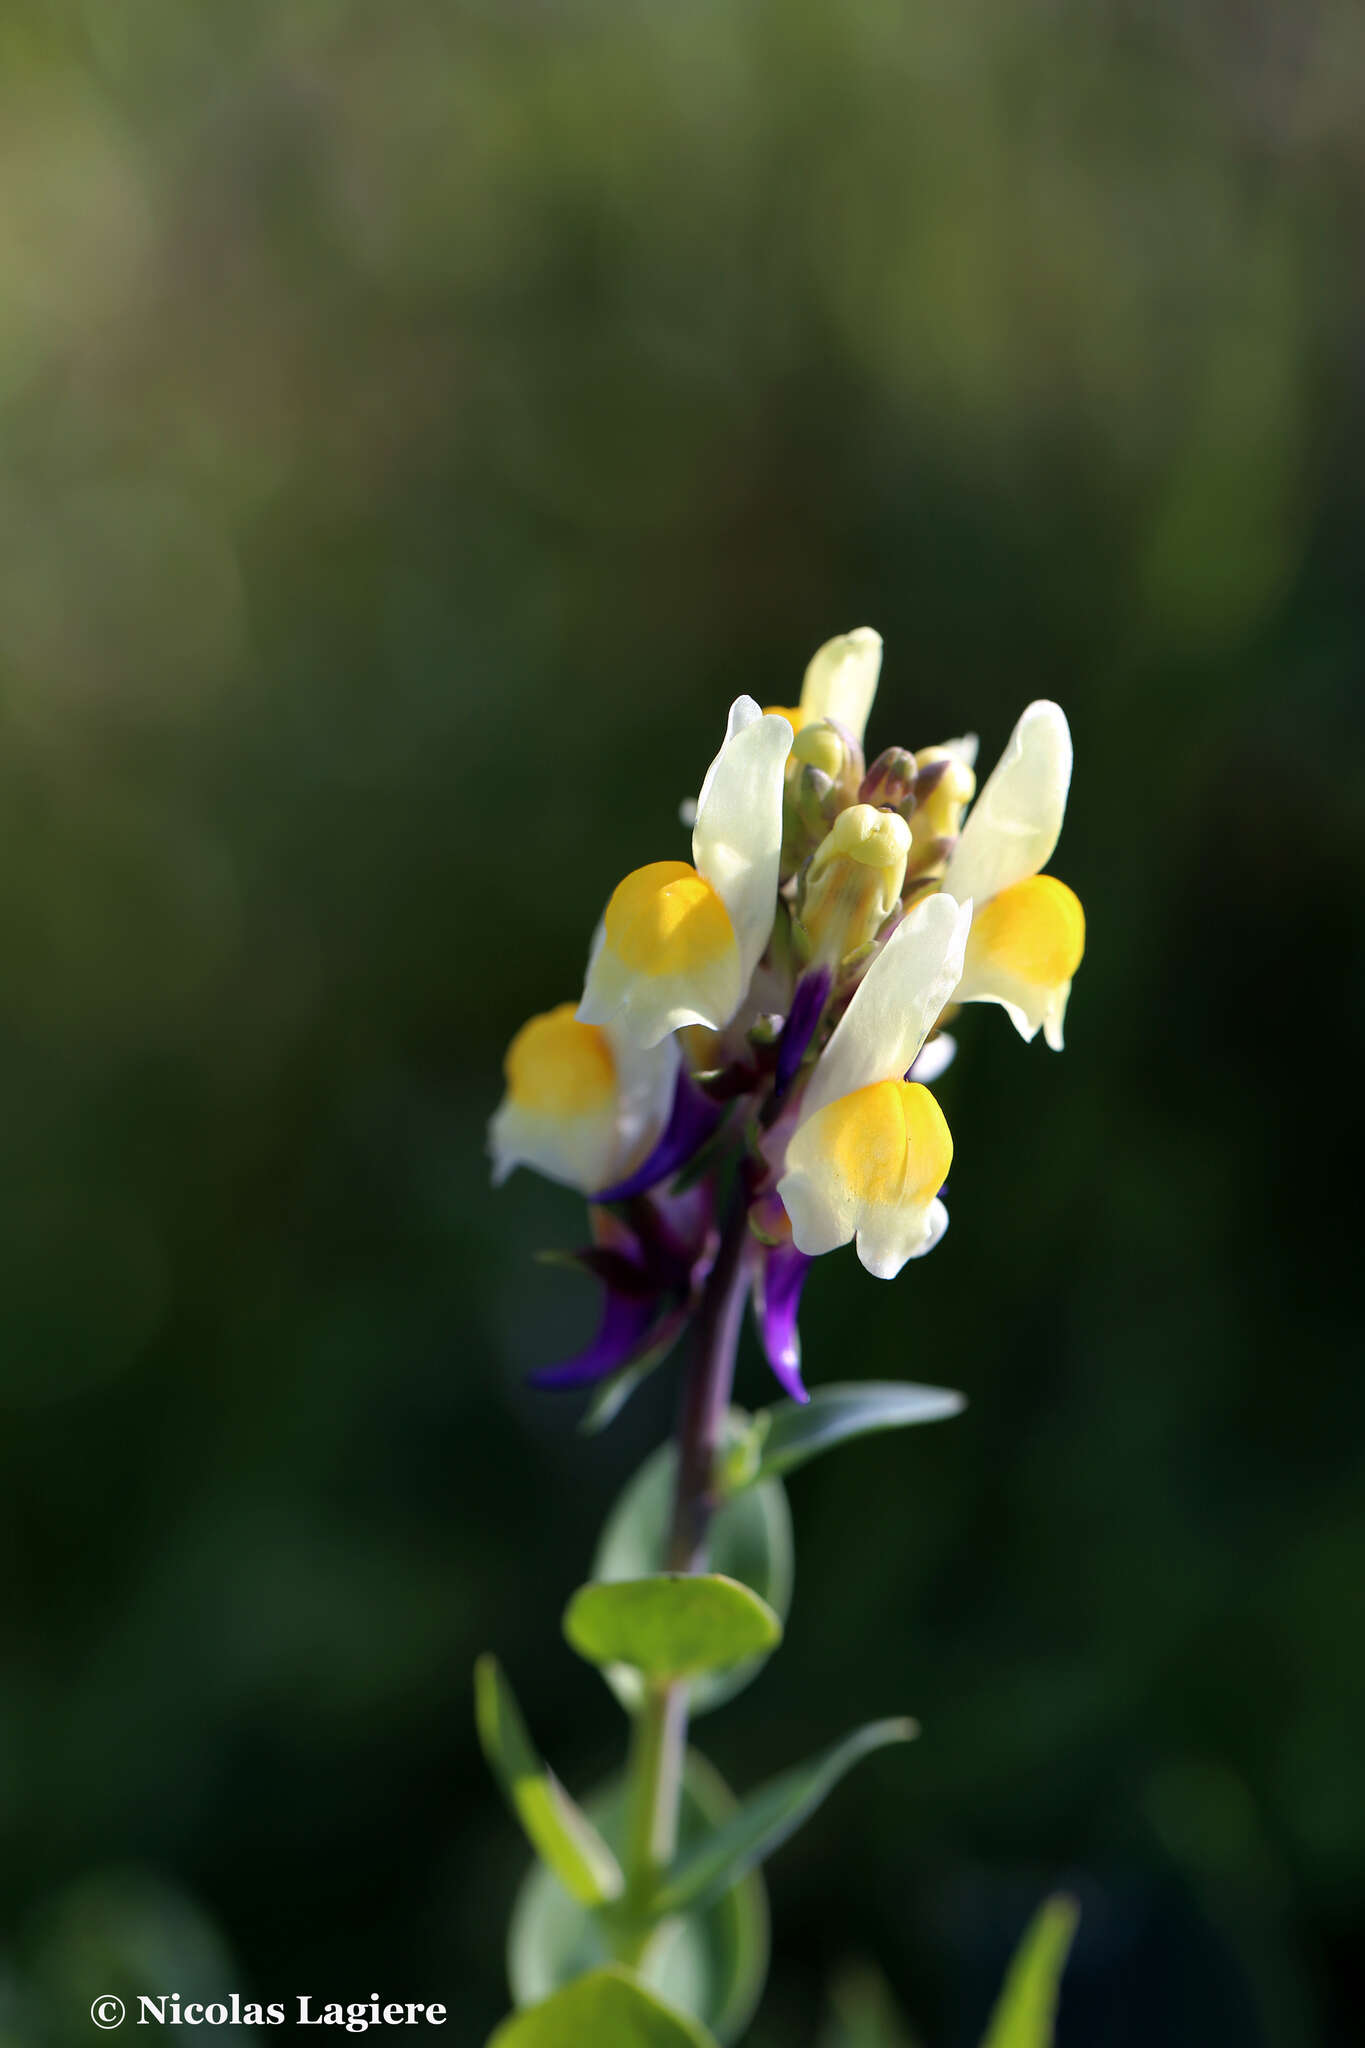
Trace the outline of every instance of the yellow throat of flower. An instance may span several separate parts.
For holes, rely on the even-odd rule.
[[[605,912],[606,940],[615,955],[628,969],[652,976],[685,975],[722,957],[735,943],[734,926],[716,889],[688,863],[673,861],[651,863],[630,873],[615,889]]]
[[[864,1087],[825,1106],[810,1122],[821,1152],[849,1196],[862,1203],[919,1207],[931,1202],[946,1180],[953,1154],[952,1137],[935,1097],[921,1084],[889,1079]]]
[[[969,955],[986,958],[1026,983],[1042,988],[1060,987],[1072,979],[1084,955],[1085,919],[1080,901],[1068,886],[1050,875],[1030,877],[1000,892],[974,913],[969,943]]]
[[[515,1035],[505,1056],[504,1069],[510,1099],[523,1109],[554,1116],[580,1115],[600,1107],[610,1097],[616,1085],[615,1060],[603,1029],[577,1020],[573,1003],[566,1002],[528,1020]]]

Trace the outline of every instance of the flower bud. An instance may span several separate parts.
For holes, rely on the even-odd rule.
[[[911,829],[897,813],[858,803],[841,812],[813,856],[806,876],[800,918],[812,950],[812,958],[834,967],[873,939],[899,901],[911,842]]]
[[[886,749],[869,768],[858,792],[858,800],[864,803],[895,809],[908,818],[915,805],[918,765],[914,754],[905,749],[893,746]]]
[[[921,750],[916,756],[915,806],[910,818],[912,845],[907,866],[908,877],[918,882],[941,872],[960,832],[963,812],[976,791],[975,774],[959,754],[950,747],[937,746]]]
[[[853,802],[864,775],[864,756],[860,745],[846,729],[832,720],[824,719],[805,725],[795,739],[791,756],[792,763],[808,765],[826,775],[839,791],[842,803]],[[800,772],[794,765],[791,773]]]
[[[783,802],[783,830],[780,870],[782,878],[795,874],[827,834],[841,803],[838,786],[823,768],[807,762],[796,762],[789,766]]]

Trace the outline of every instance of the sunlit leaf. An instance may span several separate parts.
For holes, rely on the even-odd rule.
[[[735,1813],[706,1839],[678,1857],[656,1900],[657,1910],[664,1915],[708,1902],[780,1846],[818,1807],[853,1765],[879,1748],[912,1739],[918,1732],[915,1722],[900,1717],[869,1724],[820,1755],[783,1773],[741,1801]]]
[[[617,1860],[590,1822],[541,1759],[532,1742],[512,1692],[496,1659],[488,1654],[478,1661],[475,1671],[476,1720],[482,1748],[532,1846],[574,1898],[584,1905],[598,1905],[621,1895],[624,1880]]]
[[[576,1979],[541,2004],[510,2016],[492,2034],[486,2048],[715,2048],[713,2037],[696,2021],[666,2005],[627,1971],[610,1967]]]
[[[653,1680],[672,1680],[722,1668],[775,1647],[783,1634],[780,1620],[761,1598],[739,1582],[717,1574],[662,1574],[636,1580],[589,1583],[572,1596],[563,1625],[570,1645],[589,1661],[602,1666],[626,1664]]]
[[[808,1403],[781,1402],[768,1411],[769,1425],[758,1468],[759,1480],[789,1472],[840,1443],[859,1436],[948,1418],[960,1412],[965,1405],[964,1396],[951,1390],[905,1382],[866,1382],[826,1385],[815,1388]]]
[[[794,1573],[794,1548],[790,1512],[782,1482],[772,1479],[743,1487],[724,1500],[712,1518],[708,1535],[710,1569],[750,1587],[784,1622],[791,1605]],[[667,1443],[646,1460],[621,1493],[603,1529],[592,1565],[592,1578],[610,1581],[641,1578],[665,1569],[676,1469],[676,1447]],[[693,1719],[735,1696],[763,1669],[764,1654],[696,1678],[691,1687],[689,1707]],[[605,1675],[628,1712],[639,1706],[643,1682],[638,1672],[619,1665]],[[751,1419],[733,1410],[730,1419],[732,1436],[754,1436]]]
[[[982,2044],[982,2048],[1052,2048],[1060,1982],[1080,1914],[1076,1901],[1060,1894],[1047,1900],[1029,1925],[1007,1973],[1002,1991]]]

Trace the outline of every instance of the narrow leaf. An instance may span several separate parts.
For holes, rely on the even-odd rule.
[[[512,2015],[496,2029],[486,2048],[717,2048],[713,2038],[699,2022],[667,2005],[624,1969],[611,1968],[594,1971],[573,1981],[541,2004]]]
[[[1052,2048],[1060,1982],[1079,1917],[1077,1901],[1062,1894],[1047,1899],[1028,1927],[1008,1971],[1002,1990],[981,2048]]]
[[[708,1904],[782,1844],[813,1813],[856,1762],[884,1746],[913,1739],[919,1731],[914,1721],[898,1718],[868,1724],[828,1750],[780,1775],[745,1799],[727,1822],[676,1861],[653,1905],[660,1916]]]
[[[610,1848],[539,1756],[530,1737],[510,1687],[495,1657],[485,1654],[475,1666],[476,1723],[484,1754],[533,1848],[579,1904],[595,1906],[619,1897],[625,1885],[620,1867]]]
[[[966,1406],[963,1395],[950,1390],[904,1382],[869,1382],[826,1385],[813,1389],[807,1403],[781,1402],[771,1409],[769,1429],[757,1477],[762,1478],[785,1474],[838,1444],[858,1436],[952,1417]]]
[[[589,1583],[572,1596],[563,1627],[569,1643],[585,1659],[600,1666],[628,1665],[654,1680],[667,1681],[718,1669],[772,1649],[781,1640],[782,1622],[762,1598],[738,1581],[716,1574],[703,1575],[657,1575],[640,1579]]]

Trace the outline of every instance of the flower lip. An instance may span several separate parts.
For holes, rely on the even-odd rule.
[[[616,887],[606,909],[604,923],[607,941],[625,968],[653,977],[684,974],[711,965],[735,944],[735,933],[725,906],[714,887],[688,863],[663,860],[633,871]]]
[[[616,1087],[616,1066],[606,1034],[598,1027],[577,1020],[574,1003],[566,1002],[529,1019],[514,1036],[505,1055],[504,1068],[510,1100],[525,1110],[563,1116],[581,1114],[599,1107]]]

